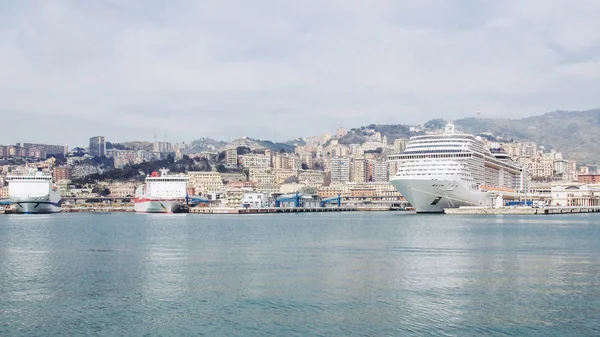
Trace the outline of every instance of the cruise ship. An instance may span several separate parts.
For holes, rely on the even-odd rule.
[[[492,206],[498,195],[518,193],[523,190],[526,182],[526,171],[502,149],[488,149],[483,141],[473,135],[457,132],[453,124],[449,123],[442,134],[416,136],[411,138],[403,152],[387,157],[392,162],[398,162],[398,171],[390,180],[397,190],[408,200],[418,213],[441,213],[446,208],[453,208],[463,206]]]
[[[135,212],[156,213],[175,213],[184,211],[187,198],[187,189],[186,187],[189,177],[182,174],[176,175],[169,175],[167,169],[161,169],[160,173],[154,172],[145,179],[145,183],[141,185],[136,189],[134,203]]]
[[[35,213],[55,213],[61,211],[62,198],[59,187],[54,184],[50,173],[32,168],[28,168],[27,173],[19,175],[15,174],[11,174],[7,176],[9,198],[12,203],[14,211],[18,213],[30,214]]]

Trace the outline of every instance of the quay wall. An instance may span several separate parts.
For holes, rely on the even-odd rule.
[[[444,213],[454,215],[544,215],[561,214],[584,213],[593,213],[600,212],[600,206],[588,206],[584,207],[506,207],[501,207],[497,208],[487,207],[470,207],[448,208],[444,210]]]

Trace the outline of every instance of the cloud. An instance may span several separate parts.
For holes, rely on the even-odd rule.
[[[589,1],[574,5],[568,1],[418,1],[313,1],[291,2],[269,1],[110,1],[88,2],[59,0],[14,2],[5,5],[0,13],[0,116],[14,123],[0,135],[0,143],[24,141],[86,143],[88,135],[104,134],[111,140],[151,139],[153,134],[167,133],[172,141],[187,141],[204,136],[225,139],[243,136],[284,139],[317,134],[342,126],[351,127],[374,123],[417,123],[439,117],[454,119],[474,115],[478,108],[485,117],[514,117],[541,113],[556,109],[586,109],[600,106],[595,88],[600,85],[600,20],[600,3]],[[53,131],[36,125],[52,119]],[[29,119],[14,118],[22,114]]]

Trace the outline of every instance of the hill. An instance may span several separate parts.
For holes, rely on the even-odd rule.
[[[522,141],[534,141],[539,145],[562,152],[567,159],[575,160],[579,163],[591,164],[600,162],[600,109],[584,111],[554,111],[539,116],[535,116],[519,119],[488,119],[468,118],[455,121],[456,128],[462,131],[475,134],[490,133],[497,137]]]
[[[213,152],[217,152],[221,150],[228,143],[221,141],[216,140],[209,138],[202,138],[192,141],[191,146],[184,151],[186,153],[197,153],[205,151]]]
[[[114,148],[121,149],[135,150],[139,150],[152,151],[153,149],[153,144],[152,142],[142,141],[130,141],[126,142],[116,143],[112,144]]]
[[[299,140],[294,140],[284,143],[278,143],[267,140],[258,140],[247,137],[243,137],[228,143],[208,138],[203,138],[192,141],[191,145],[192,146],[185,150],[185,153],[195,153],[204,151],[219,152],[232,148],[244,147],[254,151],[268,149],[278,152],[282,150],[286,152],[294,152],[295,144],[303,142]]]
[[[286,143],[275,143],[271,141],[267,140],[259,140],[246,137],[242,137],[231,142],[221,148],[221,151],[226,149],[242,147],[248,148],[254,151],[268,149],[273,151],[277,151],[294,152],[294,146]]]

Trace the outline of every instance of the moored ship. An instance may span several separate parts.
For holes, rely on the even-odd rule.
[[[175,213],[182,212],[186,210],[187,191],[186,186],[189,178],[183,174],[175,175],[169,175],[167,169],[161,169],[160,173],[154,172],[145,179],[145,183],[141,185],[136,189],[134,203],[135,212],[156,213]]]
[[[43,172],[30,167],[25,174],[11,174],[7,176],[9,198],[12,203],[12,207],[15,213],[31,214],[36,213],[55,213],[61,211],[62,201],[60,190],[58,186],[53,183],[52,175],[48,172]]]
[[[445,208],[453,208],[463,206],[490,206],[497,194],[513,194],[524,190],[526,182],[526,171],[517,163],[513,162],[509,155],[501,149],[488,149],[482,140],[472,135],[456,132],[453,124],[448,124],[443,134],[427,135],[411,137],[405,151],[399,154],[389,156],[389,161],[397,161],[399,165],[397,174],[389,180],[395,187],[411,204],[419,213],[428,212],[442,213]]]

